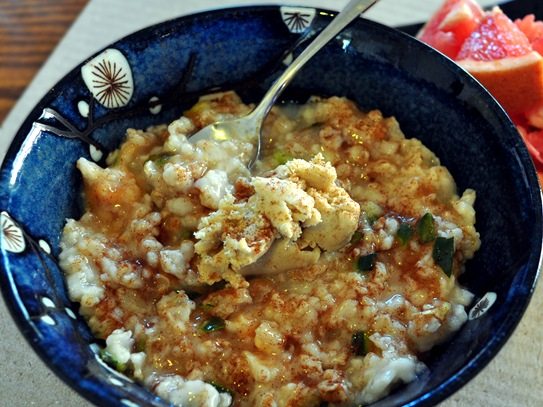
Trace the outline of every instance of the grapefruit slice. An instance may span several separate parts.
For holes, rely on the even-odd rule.
[[[543,164],[543,130],[528,131],[525,127],[517,125],[517,128],[523,139],[527,147],[527,148],[535,162],[539,164],[539,165]]]
[[[454,59],[458,53],[462,44],[465,40],[478,25],[484,14],[480,6],[473,0],[446,0],[439,10],[438,9],[417,35],[420,40],[435,48],[449,57]]]
[[[543,105],[540,105],[526,112],[525,116],[527,121],[529,125],[539,129],[543,129]]]
[[[528,14],[524,18],[515,20],[515,23],[520,30],[525,34],[529,41],[533,49],[543,55],[543,21],[535,21],[535,16],[532,14]]]
[[[471,34],[463,44],[457,57],[457,63],[467,70],[486,87],[512,117],[521,115],[543,104],[543,58],[538,52],[534,51],[527,37],[500,9],[496,7],[482,19],[479,25]]]

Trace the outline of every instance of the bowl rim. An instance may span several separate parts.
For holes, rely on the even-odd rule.
[[[543,196],[536,172],[528,152],[522,142],[514,147],[524,170],[525,181],[530,187],[532,201],[539,206],[540,210],[535,212],[539,245],[539,253],[530,253],[527,263],[532,266],[526,277],[530,292],[516,300],[514,312],[502,322],[496,335],[445,381],[429,389],[423,394],[413,397],[406,402],[403,406],[432,406],[444,400],[460,389],[470,380],[483,370],[499,352],[514,332],[521,320],[529,304],[538,281],[539,275],[543,267]],[[48,102],[54,98],[58,85],[69,81],[78,74],[84,64],[107,49],[122,43],[136,40],[136,38],[152,34],[158,29],[168,27],[173,30],[176,25],[190,21],[195,18],[212,17],[219,18],[226,13],[254,13],[276,11],[283,5],[247,5],[212,9],[168,19],[132,32],[105,46],[80,62],[67,73],[48,91],[36,103],[12,138],[0,168],[0,174],[6,172],[7,166],[11,167],[10,158],[16,157],[22,144],[27,137],[34,119]],[[60,379],[79,394],[97,405],[101,405],[105,402],[113,406],[122,406],[118,399],[113,405],[101,395],[80,386],[79,381],[67,374],[66,370],[51,361],[40,342],[40,337],[30,325],[24,311],[25,307],[18,295],[18,291],[13,278],[4,248],[0,246],[0,288],[8,310],[23,336],[44,363]],[[449,58],[412,36],[392,27],[360,17],[354,24],[368,24],[371,29],[392,30],[407,41],[413,41],[426,48],[427,52],[434,53],[443,58],[442,63],[468,77],[467,81],[473,86],[479,87],[480,93],[494,113],[502,116],[500,121],[504,121],[510,126],[514,126],[503,109],[495,99],[472,75]],[[317,7],[309,7],[315,9],[317,13],[324,13],[323,18],[332,18],[339,12]],[[537,256],[537,268],[531,265]],[[374,402],[380,405],[381,399]]]

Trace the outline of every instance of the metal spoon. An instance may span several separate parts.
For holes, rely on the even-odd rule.
[[[253,154],[247,166],[251,168],[259,156],[261,145],[261,131],[262,123],[276,100],[302,67],[325,45],[346,27],[352,21],[375,4],[379,0],[351,0],[345,7],[331,22],[290,65],[268,90],[261,101],[252,112],[243,117],[215,123],[205,127],[193,135],[189,139],[192,144],[202,140],[219,140],[244,139],[248,140],[252,136],[257,138]]]

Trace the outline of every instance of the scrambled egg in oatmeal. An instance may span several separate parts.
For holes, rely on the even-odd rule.
[[[312,98],[303,106],[273,108],[263,129],[266,142],[262,157],[251,174],[245,167],[253,147],[251,140],[188,142],[188,137],[198,129],[217,120],[243,115],[251,111],[233,92],[208,96],[168,126],[156,126],[144,131],[129,129],[125,143],[109,157],[107,169],[82,158],[76,164],[83,176],[87,210],[80,220],[68,220],[62,236],[60,263],[65,272],[70,298],[80,303],[80,311],[97,337],[106,340],[100,355],[112,367],[140,381],[159,396],[178,406],[343,406],[367,404],[386,396],[396,385],[412,381],[424,368],[417,355],[449,337],[467,320],[465,309],[473,297],[455,281],[481,243],[475,228],[474,191],[468,189],[458,196],[453,178],[437,157],[416,139],[406,139],[394,118],[384,118],[379,111],[362,112],[346,98]]]

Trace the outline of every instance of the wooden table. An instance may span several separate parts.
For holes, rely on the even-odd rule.
[[[0,124],[60,39],[89,0],[0,0]],[[543,406],[543,321],[543,284],[539,284],[529,308],[515,333],[497,357],[473,380],[458,392],[442,403],[441,407],[461,407],[472,406],[535,407]],[[56,405],[61,405],[71,390],[52,378],[14,377],[10,376],[5,386],[10,386],[8,392],[0,398],[14,407],[39,404],[45,394],[39,392],[54,392],[45,399],[55,401]],[[28,354],[26,360],[15,360],[6,362],[4,368],[20,363],[29,363],[42,364],[33,356]],[[4,329],[16,329],[15,325],[9,321],[5,321]],[[543,168],[538,168],[539,177],[543,180]],[[45,388],[44,383],[53,383],[54,388]],[[43,372],[46,367],[34,366],[38,371]],[[32,385],[35,379],[39,384],[35,390]],[[10,349],[17,355],[17,348]],[[52,375],[51,371],[47,371],[46,375]]]
[[[0,123],[1,123],[58,42],[83,8],[88,0],[0,0]]]

